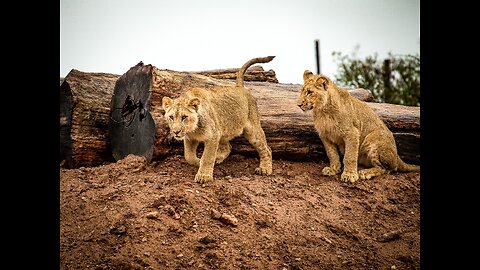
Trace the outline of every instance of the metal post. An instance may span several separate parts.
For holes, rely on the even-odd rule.
[[[316,39],[315,41],[315,45],[316,61],[316,68],[317,74],[319,74],[321,73],[320,62],[320,50],[319,39]]]

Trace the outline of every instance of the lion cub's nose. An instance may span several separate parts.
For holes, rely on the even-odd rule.
[[[175,130],[172,132],[176,135],[177,135],[182,131],[179,130]]]

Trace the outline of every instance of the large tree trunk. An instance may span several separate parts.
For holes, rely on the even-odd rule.
[[[192,86],[202,87],[209,89],[219,86],[231,86],[236,85],[234,81],[215,79],[198,74],[158,69],[150,65],[139,64],[133,67],[118,79],[111,102],[110,135],[113,156],[118,160],[130,153],[145,156],[148,160],[165,157],[171,154],[183,154],[183,144],[170,139],[168,126],[163,118],[163,110],[161,106],[161,100],[163,96],[176,97]],[[261,122],[274,158],[295,159],[326,157],[323,146],[313,126],[313,120],[310,112],[304,113],[295,105],[301,86],[297,84],[279,84],[264,82],[246,82],[246,87],[250,88],[253,95],[257,100]],[[388,104],[368,103],[393,132],[396,139],[399,155],[407,162],[419,163],[420,114],[419,107],[411,107]],[[252,146],[244,138],[240,137],[232,140],[233,152],[249,155],[257,155]],[[351,95],[370,100],[372,95],[364,95],[367,91],[359,89],[351,91]]]

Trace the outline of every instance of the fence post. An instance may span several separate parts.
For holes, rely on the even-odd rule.
[[[383,94],[384,98],[383,102],[388,103],[394,103],[392,102],[393,96],[391,82],[391,60],[387,58],[387,59],[384,60],[383,67],[383,73],[382,71],[384,89]]]
[[[321,74],[320,63],[320,50],[319,39],[316,39],[315,41],[315,45],[316,61],[316,68],[317,74]]]

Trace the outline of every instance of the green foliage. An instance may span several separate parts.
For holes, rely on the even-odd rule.
[[[355,51],[349,56],[336,51],[331,54],[338,63],[338,72],[335,77],[337,83],[346,87],[363,88],[371,91],[376,101],[388,103],[415,106],[420,106],[420,55],[394,55],[390,53],[386,59],[379,59],[377,54],[369,56],[362,60],[357,57]]]

